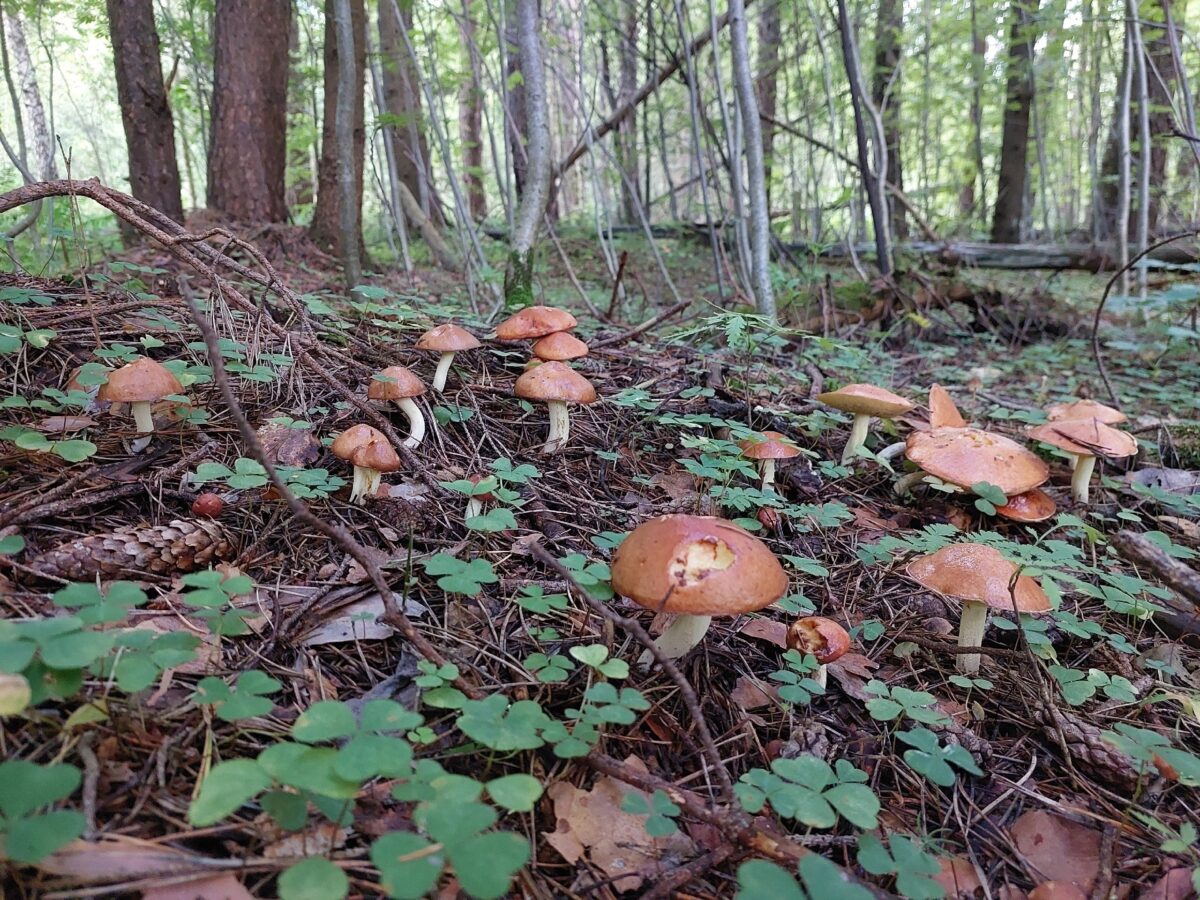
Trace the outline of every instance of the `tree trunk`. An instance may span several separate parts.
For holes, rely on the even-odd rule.
[[[781,35],[781,22],[780,9],[782,0],[767,0],[759,10],[758,37],[757,83],[759,110],[763,122],[762,137],[764,164],[764,176],[768,205],[770,201],[773,164],[775,128],[771,123],[776,119],[778,71],[780,67],[779,56],[779,47]]]
[[[506,43],[505,94],[505,134],[517,197],[522,198],[527,177],[529,149],[522,143],[529,133],[528,108],[525,83],[523,79],[521,41],[518,4],[520,0],[505,0],[504,38]]]
[[[903,192],[902,164],[900,150],[900,111],[899,70],[902,47],[903,21],[903,0],[879,0],[875,39],[875,53],[872,92],[873,101],[881,116],[887,153],[886,181]],[[889,205],[892,232],[897,240],[905,240],[908,236],[908,226],[903,206],[893,201]]]
[[[482,107],[484,100],[484,92],[482,72],[483,64],[475,37],[476,25],[471,13],[470,0],[463,0],[463,17],[461,21],[461,34],[468,53],[470,70],[469,77],[460,88],[460,139],[463,149],[463,179],[467,191],[469,212],[473,221],[480,222],[485,218],[487,210],[486,196],[483,179]]]
[[[412,32],[412,8],[410,0],[379,0],[378,20],[382,63],[384,105],[392,126],[386,133],[393,146],[400,179],[418,199],[425,214],[437,222],[441,221],[440,211],[434,201],[428,144],[424,133],[419,83],[420,74],[404,40],[402,29]]]
[[[1006,95],[999,174],[991,237],[996,243],[1016,243],[1021,239],[1028,171],[1027,162],[1027,149],[1031,107],[1035,89],[1032,61],[1034,43],[1036,39],[1034,20],[1040,0],[1013,0],[1007,68]]]
[[[615,137],[617,163],[627,176],[620,178],[621,209],[620,218],[625,224],[638,221],[638,210],[641,200],[638,189],[638,157],[636,116],[630,116],[618,125]],[[623,17],[618,57],[620,67],[619,90],[614,107],[618,108],[631,101],[638,88],[638,63],[639,59],[637,47],[639,16],[639,0],[622,0]]]
[[[970,117],[972,125],[972,171],[969,179],[965,181],[960,196],[960,214],[966,223],[976,218],[976,210],[986,209],[987,193],[987,172],[984,158],[983,141],[983,86],[987,49],[986,39],[979,29],[977,4],[976,0],[970,0],[970,20],[972,49],[971,62],[971,94]]]
[[[363,0],[349,0],[350,6],[352,40],[355,51],[352,68],[341,65],[337,35],[336,9],[340,0],[326,0],[324,39],[324,90],[321,152],[319,161],[317,198],[309,231],[310,236],[317,245],[335,255],[343,255],[341,236],[342,228],[342,205],[339,183],[339,154],[336,128],[342,99],[351,104],[353,176],[355,192],[352,212],[354,216],[356,240],[361,246],[364,147],[365,143],[364,108],[366,20]],[[353,74],[353,83],[343,97],[341,73],[343,69]]]
[[[538,0],[514,0],[515,38],[519,54],[518,63],[522,78],[523,116],[528,128],[524,134],[526,166],[522,193],[515,218],[505,279],[505,302],[510,307],[523,307],[533,303],[532,280],[533,250],[549,191],[550,175],[550,136],[547,89],[539,30]]]
[[[354,11],[354,0],[333,0],[327,10],[327,21],[333,18],[336,58],[338,72],[334,130],[335,164],[337,188],[338,224],[338,247],[342,259],[345,284],[349,291],[361,281],[360,237],[362,208],[364,138],[363,117],[366,44],[365,13],[361,6]],[[355,21],[356,10],[360,15],[360,21]]]
[[[14,12],[5,10],[2,23],[6,30],[9,54],[18,79],[24,109],[27,140],[32,173],[44,180],[53,180],[58,178],[54,140],[42,100],[35,69],[28,47],[22,22]]]
[[[774,321],[777,316],[769,265],[770,257],[770,225],[766,194],[761,123],[751,69],[745,8],[742,0],[730,0],[729,8],[732,68],[738,102],[742,117],[743,145],[746,161],[750,213],[749,217],[752,272],[757,313]]]
[[[211,138],[208,166],[208,206],[238,220],[262,222],[285,221],[288,212],[285,200],[288,58],[287,50],[291,10],[290,0],[217,0],[215,14],[214,67]]]
[[[133,196],[181,223],[183,219],[180,176],[175,152],[173,119],[162,77],[159,42],[154,16],[153,0],[106,0],[114,58],[117,87],[128,151],[130,188]]]

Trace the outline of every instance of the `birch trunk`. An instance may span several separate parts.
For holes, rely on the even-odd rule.
[[[349,290],[361,281],[361,262],[359,236],[361,217],[361,174],[362,142],[357,139],[356,131],[361,132],[363,83],[357,60],[365,57],[365,48],[355,42],[365,36],[365,26],[357,37],[350,0],[331,0],[337,51],[338,78],[336,99],[335,132],[340,249],[346,286]]]
[[[24,109],[28,149],[31,155],[30,165],[32,173],[44,180],[58,179],[54,140],[46,113],[21,19],[11,11],[5,10],[3,16],[10,58],[16,73]]]

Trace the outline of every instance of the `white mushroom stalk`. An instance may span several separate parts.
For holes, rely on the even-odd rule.
[[[1071,486],[1071,494],[1074,501],[1085,505],[1089,503],[1090,489],[1090,483],[1094,470],[1097,457],[1090,455],[1086,456],[1078,455],[1073,455],[1074,462]]]
[[[361,466],[353,465],[353,480],[350,501],[360,505],[364,503],[365,499],[375,495],[379,488],[381,482],[382,472],[378,470]]]
[[[403,443],[405,447],[412,449],[417,447],[421,444],[426,432],[425,420],[418,406],[412,398],[402,398],[395,401],[408,420],[410,433]]]
[[[146,434],[155,432],[152,413],[152,406],[150,401],[133,401],[131,404],[131,410],[135,423],[138,432]]]
[[[542,451],[545,454],[554,453],[566,446],[570,435],[570,423],[568,406],[565,401],[557,400],[547,400],[549,415],[549,434]]]
[[[814,681],[824,689],[827,687],[828,673],[828,668],[827,664],[820,664],[816,670],[811,676]]]
[[[844,466],[855,457],[858,449],[864,445],[868,436],[871,416],[864,413],[855,413],[851,431],[841,457],[841,462]]]
[[[762,482],[761,491],[766,492],[772,490],[775,480],[776,460],[769,458],[760,461],[760,469],[762,477]]]
[[[989,606],[984,602],[964,601],[960,618],[958,647],[977,647],[982,645],[987,621]],[[956,668],[964,674],[973,674],[979,671],[981,663],[981,654],[958,654]]]
[[[709,629],[712,617],[708,615],[679,614],[653,643],[669,659],[679,659],[700,643]],[[647,648],[638,659],[638,666],[647,667],[654,662],[654,655]]]
[[[469,519],[483,514],[483,502],[477,497],[472,496],[468,500],[464,514],[464,519]]]
[[[432,388],[436,391],[440,392],[444,391],[449,372],[455,355],[455,351],[448,351],[441,353],[432,383]]]

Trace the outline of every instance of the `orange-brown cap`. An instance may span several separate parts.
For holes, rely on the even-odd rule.
[[[774,431],[766,431],[739,442],[742,453],[746,458],[755,460],[792,458],[800,454],[800,449],[793,444],[785,435]]]
[[[479,494],[472,494],[473,499],[483,502],[491,502],[496,499],[494,494],[490,492]],[[493,476],[478,474],[468,475],[467,479],[473,486],[477,486],[481,481]]]
[[[439,352],[458,352],[477,348],[481,346],[479,340],[468,331],[452,323],[446,323],[437,326],[424,333],[416,343],[416,349]]]
[[[981,481],[999,487],[1007,496],[1023,493],[1045,482],[1049,476],[1049,467],[1042,459],[1021,445],[1003,436],[972,428],[940,428],[926,432],[913,431],[906,440],[906,457],[922,469],[945,482],[967,488]]]
[[[1050,422],[1032,429],[1029,433],[1030,437],[1080,456],[1099,456],[1119,458],[1135,455],[1138,450],[1136,438],[1096,419],[1070,419]]]
[[[1056,505],[1053,499],[1040,489],[1035,488],[1028,491],[1008,497],[1005,505],[996,508],[996,514],[1003,518],[1018,522],[1029,523],[1043,521],[1053,516],[1056,510]]]
[[[719,518],[688,515],[664,515],[641,524],[616,548],[611,567],[612,587],[645,608],[676,614],[707,615],[735,615],[762,609],[777,601],[787,589],[788,579],[776,557],[763,542],[731,522]]]
[[[838,659],[848,651],[850,646],[850,637],[847,631],[838,623],[831,619],[818,616],[802,617],[792,623],[787,632],[786,641],[788,647],[799,652],[813,655],[821,665],[825,665]]]
[[[943,387],[936,383],[931,386],[929,393],[930,428],[965,428],[967,424],[950,395]]]
[[[945,547],[932,554],[916,558],[909,563],[906,569],[908,576],[924,587],[950,599],[983,603],[993,608],[1013,610],[1015,595],[1016,611],[1028,613],[1048,611],[1051,607],[1049,599],[1035,579],[1025,575],[1019,577],[1011,595],[1009,586],[1018,568],[993,547],[974,543],[961,543]]]
[[[357,448],[350,459],[353,465],[382,472],[394,472],[400,468],[400,459],[388,440],[384,438],[371,441]]]
[[[330,448],[334,455],[343,460],[352,461],[354,454],[361,448],[366,446],[372,442],[382,442],[387,443],[387,437],[381,432],[368,424],[356,424],[343,431],[333,442]]]
[[[181,393],[183,389],[177,377],[161,364],[149,358],[142,357],[108,374],[107,382],[101,385],[97,395],[97,399],[113,402],[150,402],[157,401],[169,395]]]
[[[546,306],[530,306],[521,310],[498,325],[495,332],[498,340],[505,341],[516,341],[542,337],[557,332],[570,330],[576,327],[577,321],[575,317],[564,309]]]
[[[1093,400],[1083,399],[1069,404],[1063,403],[1050,405],[1047,410],[1047,414],[1050,421],[1055,421],[1077,419],[1096,419],[1105,424],[1114,425],[1126,422],[1128,418],[1123,412]]]
[[[426,390],[425,386],[416,375],[404,366],[390,366],[378,373],[369,385],[367,395],[369,399],[386,401],[410,398],[424,394]],[[381,377],[388,380],[379,380]]]
[[[913,409],[914,404],[902,397],[883,388],[867,384],[849,384],[835,391],[828,391],[817,395],[816,399],[825,404],[846,412],[889,418],[900,415]]]
[[[562,362],[551,361],[542,364],[525,372],[517,379],[514,392],[516,396],[535,401],[558,401],[582,404],[590,404],[597,399],[596,391],[588,380]]]
[[[532,347],[533,354],[541,360],[550,361],[564,361],[583,357],[588,355],[589,349],[587,344],[567,332],[555,332],[537,340]]]

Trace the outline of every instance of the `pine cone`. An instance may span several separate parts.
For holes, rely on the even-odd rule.
[[[89,580],[97,576],[123,576],[192,571],[218,561],[231,559],[235,550],[218,525],[212,522],[173,520],[167,525],[126,528],[100,535],[94,535],[71,541],[25,561],[25,566],[37,574],[74,581]]]
[[[1131,787],[1139,781],[1138,769],[1133,760],[1115,747],[1104,741],[1098,728],[1051,704],[1043,703],[1035,706],[1033,711],[1042,725],[1044,733],[1054,746],[1059,745],[1060,732],[1077,768],[1085,767],[1111,782],[1124,787]]]

